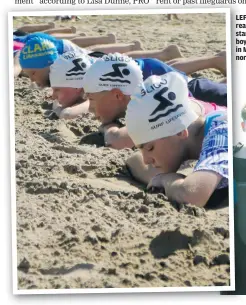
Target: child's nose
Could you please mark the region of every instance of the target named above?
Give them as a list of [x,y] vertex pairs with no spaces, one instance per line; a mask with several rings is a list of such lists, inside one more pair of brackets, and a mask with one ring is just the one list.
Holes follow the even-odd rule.
[[152,159],[147,153],[143,153],[143,160],[146,165],[150,165],[154,163],[153,157]]
[[57,98],[57,95],[53,90],[51,98],[54,100]]
[[89,111],[93,113],[95,112],[95,110],[92,103],[90,101],[89,107]]
[[30,78],[32,82],[35,82],[35,78],[32,74],[30,77]]

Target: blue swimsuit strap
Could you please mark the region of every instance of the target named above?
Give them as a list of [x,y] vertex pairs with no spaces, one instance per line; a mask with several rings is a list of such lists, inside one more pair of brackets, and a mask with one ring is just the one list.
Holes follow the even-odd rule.
[[212,122],[214,119],[223,115],[222,113],[213,113],[211,114],[206,116],[205,122],[205,126],[204,135],[206,136],[211,126]]
[[[205,136],[206,136],[208,132],[210,127],[211,127],[212,121],[217,117],[219,117],[223,115],[222,113],[214,113],[216,114],[211,114],[206,117],[205,126],[205,133],[204,131]],[[238,199],[236,189],[236,182],[234,179],[234,204],[236,204]]]

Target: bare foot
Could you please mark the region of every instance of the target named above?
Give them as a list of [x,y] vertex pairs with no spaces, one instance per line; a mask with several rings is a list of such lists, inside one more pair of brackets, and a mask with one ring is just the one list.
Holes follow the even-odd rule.
[[168,46],[164,49],[162,51],[163,61],[167,61],[177,58],[182,58],[183,56],[178,46],[176,45],[170,45]]
[[141,41],[133,41],[133,44],[132,51],[139,50],[143,50],[141,43]]
[[215,64],[217,69],[225,76],[226,76],[226,51],[222,51],[218,53],[214,56],[216,56],[216,60]]
[[71,28],[71,32],[74,33],[76,33],[77,29],[75,26],[72,26]]
[[[169,21],[173,19],[174,17],[175,20],[179,20],[178,16],[176,15],[178,14],[167,14],[168,20]],[[172,19],[172,17],[173,17],[173,18]]]
[[109,43],[116,43],[116,35],[111,33],[110,33],[107,35],[109,39]]
[[50,28],[55,28],[55,23],[53,22],[49,22],[48,25],[52,27]]

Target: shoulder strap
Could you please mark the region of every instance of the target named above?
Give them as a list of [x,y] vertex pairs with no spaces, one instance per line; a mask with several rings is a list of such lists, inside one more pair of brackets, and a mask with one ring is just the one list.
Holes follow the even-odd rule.
[[220,112],[215,112],[206,116],[205,125],[204,137],[205,136],[206,136],[211,126],[213,120],[218,117],[223,116],[224,114]]

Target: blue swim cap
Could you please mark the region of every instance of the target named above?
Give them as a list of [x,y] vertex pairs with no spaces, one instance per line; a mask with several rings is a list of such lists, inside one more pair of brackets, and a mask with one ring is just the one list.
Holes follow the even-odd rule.
[[54,43],[47,39],[46,39],[39,37],[33,37],[27,41],[23,49],[21,50],[19,59],[21,67],[25,69],[41,69],[50,66],[58,57],[58,52],[56,47]]

